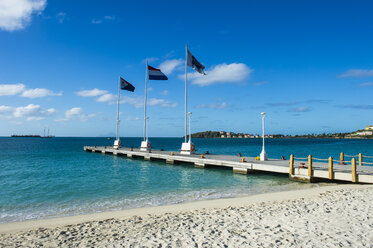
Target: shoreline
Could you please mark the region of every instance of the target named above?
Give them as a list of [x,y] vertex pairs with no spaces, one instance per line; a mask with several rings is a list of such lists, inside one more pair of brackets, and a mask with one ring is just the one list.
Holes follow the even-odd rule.
[[296,200],[296,199],[317,197],[321,194],[332,191],[355,189],[373,188],[373,185],[361,185],[345,184],[343,185],[322,186],[303,189],[286,191],[272,192],[247,196],[241,197],[226,198],[188,202],[177,204],[140,208],[122,210],[81,215],[34,220],[23,221],[19,222],[13,222],[0,224],[0,234],[3,234],[34,230],[40,228],[54,228],[80,224],[88,222],[101,221],[111,219],[123,219],[135,217],[151,215],[174,214],[188,211],[212,209],[232,207],[238,207],[247,206],[259,203],[263,203]]

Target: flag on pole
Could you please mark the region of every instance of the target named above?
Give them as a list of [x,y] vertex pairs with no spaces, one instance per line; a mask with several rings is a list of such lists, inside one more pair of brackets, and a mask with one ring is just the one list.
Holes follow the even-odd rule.
[[204,72],[205,67],[191,54],[189,50],[187,50],[187,65],[191,67],[197,71],[198,72],[205,75],[207,74]]
[[126,90],[129,91],[134,92],[135,88],[134,86],[122,78],[120,76],[120,87],[122,90]]
[[168,80],[168,77],[163,73],[162,73],[160,69],[157,69],[152,67],[148,65],[148,68],[149,80]]

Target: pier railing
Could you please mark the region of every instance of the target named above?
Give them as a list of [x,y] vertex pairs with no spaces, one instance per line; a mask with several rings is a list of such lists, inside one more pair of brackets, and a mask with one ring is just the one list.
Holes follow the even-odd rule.
[[[328,175],[329,173],[328,179],[333,180],[335,171],[334,165],[337,164],[340,170],[342,165],[342,169],[344,170],[344,164],[347,170],[349,165],[351,169],[351,182],[357,182],[358,180],[357,169],[357,165],[361,166],[368,165],[373,165],[373,163],[369,162],[364,162],[362,158],[373,158],[373,156],[368,156],[361,153],[354,155],[346,155],[342,152],[340,156],[339,160],[333,159],[333,157],[329,157],[328,159],[320,158],[316,158],[311,155],[307,157],[296,157],[292,154],[290,157],[289,165],[290,164],[289,170],[289,174],[293,177],[296,168],[301,169],[307,169],[307,174],[310,179],[313,175],[313,163],[318,162],[317,166],[326,169],[326,165],[327,163]],[[351,161],[345,161],[345,157],[351,158]]]
[[364,158],[373,159],[373,156],[364,155],[361,153],[360,153],[356,155],[348,155],[341,152],[340,157],[340,161],[343,165],[343,162],[345,162],[345,157],[352,158],[356,158],[359,166],[368,165],[373,165],[373,163],[371,162],[364,162]]

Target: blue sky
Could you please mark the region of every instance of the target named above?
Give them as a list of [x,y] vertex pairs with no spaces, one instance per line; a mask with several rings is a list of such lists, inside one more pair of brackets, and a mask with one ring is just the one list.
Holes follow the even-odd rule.
[[114,104],[119,75],[133,84],[136,88],[135,92],[122,91],[121,118],[121,136],[143,136],[143,104],[146,58],[151,66],[160,68],[169,76],[169,81],[149,81],[149,136],[182,136],[184,132],[184,69],[185,43],[200,62],[206,66],[207,76],[199,76],[189,67],[189,110],[193,112],[192,131],[219,130],[259,134],[261,127],[260,112],[267,111],[266,126],[269,133],[293,134],[354,131],[373,123],[372,117],[373,107],[372,97],[373,89],[373,3],[369,1],[176,1],[102,1],[0,0],[0,51],[0,135],[5,136],[15,133],[22,134],[41,134],[45,126],[50,128],[51,132],[58,136],[98,136],[113,135],[115,131],[116,105]]

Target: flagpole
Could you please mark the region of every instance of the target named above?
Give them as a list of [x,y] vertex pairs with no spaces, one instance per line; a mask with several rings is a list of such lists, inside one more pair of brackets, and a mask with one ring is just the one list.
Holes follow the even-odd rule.
[[146,116],[147,104],[147,85],[148,75],[147,77],[148,69],[148,60],[146,60],[146,64],[145,81],[145,89],[144,106],[144,141],[147,141],[148,139],[147,134],[146,136],[147,130],[147,125],[146,121],[147,115]]
[[118,90],[117,105],[117,118],[116,133],[116,140],[119,140],[119,121],[120,123],[119,116],[119,111],[120,95],[120,77],[119,75],[118,86]]
[[186,49],[185,66],[185,143],[187,143],[187,68],[188,52],[187,43],[186,45]]

